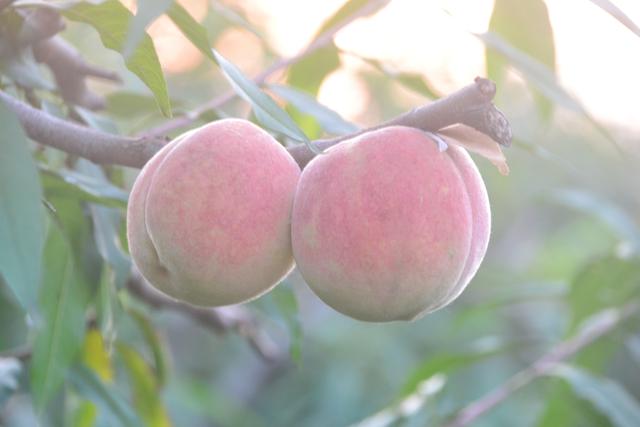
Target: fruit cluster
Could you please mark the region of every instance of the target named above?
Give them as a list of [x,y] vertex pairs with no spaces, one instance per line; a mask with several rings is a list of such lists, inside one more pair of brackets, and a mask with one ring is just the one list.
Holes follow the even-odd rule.
[[473,161],[463,149],[451,145],[443,153],[427,134],[415,128],[392,126],[369,132],[340,143],[310,162],[302,172],[295,161],[273,137],[246,120],[228,119],[213,122],[172,141],[153,157],[138,176],[131,193],[127,217],[129,248],[135,263],[148,282],[170,296],[196,305],[217,306],[239,303],[254,299],[272,289],[296,264],[307,283],[324,302],[344,314],[365,321],[411,320],[448,304],[460,294],[477,271],[486,251],[490,232],[490,211],[485,185]]

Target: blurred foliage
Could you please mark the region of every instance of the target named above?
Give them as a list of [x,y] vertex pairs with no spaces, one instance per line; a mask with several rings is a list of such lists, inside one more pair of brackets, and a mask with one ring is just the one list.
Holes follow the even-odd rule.
[[[525,367],[557,343],[569,339],[606,309],[618,309],[640,298],[640,213],[638,157],[619,153],[621,140],[638,140],[627,128],[614,128],[595,120],[557,79],[553,28],[542,0],[496,1],[486,34],[475,34],[487,47],[488,76],[496,80],[500,89],[497,103],[513,124],[515,146],[507,152],[511,175],[504,178],[483,159],[477,159],[492,202],[493,232],[487,257],[470,287],[454,304],[414,323],[366,324],[341,316],[320,303],[295,272],[271,293],[247,305],[259,321],[259,328],[279,345],[283,357],[272,363],[259,358],[239,331],[217,335],[177,313],[156,310],[136,300],[126,287],[131,264],[124,239],[126,202],[136,172],[120,167],[102,167],[28,141],[12,113],[0,103],[0,386],[0,426],[349,426],[436,426]],[[286,74],[262,86],[213,48],[224,31],[238,27],[255,36],[265,34],[264,23],[229,2],[215,2],[201,20],[175,1],[139,1],[136,15],[117,0],[99,2],[18,0],[0,11],[0,82],[2,90],[59,117],[112,133],[135,134],[164,123],[170,114],[181,115],[232,89],[247,103],[233,101],[199,115],[193,127],[209,119],[227,116],[253,117],[288,144],[330,135],[351,133],[359,127],[318,101],[319,88],[346,56],[331,39],[287,68]],[[637,315],[545,376],[531,383],[474,422],[473,426],[636,426],[640,419],[640,329]],[[107,101],[105,111],[94,112],[64,103],[44,65],[37,63],[30,46],[18,44],[27,14],[44,7],[60,11],[68,26],[62,34],[89,62],[119,73],[121,86],[91,85]],[[372,96],[370,107],[386,119],[408,108],[396,92],[401,88],[415,98],[437,99],[445,94],[430,77],[350,52],[351,59],[367,64],[359,71]],[[157,51],[145,29],[164,14],[208,61],[180,74],[163,73]],[[371,1],[349,0],[325,21],[308,44],[312,46],[337,24],[346,23]],[[633,31],[636,26],[611,2],[593,1]],[[280,61],[265,37],[259,47],[269,62]],[[172,137],[187,129],[173,129]]]

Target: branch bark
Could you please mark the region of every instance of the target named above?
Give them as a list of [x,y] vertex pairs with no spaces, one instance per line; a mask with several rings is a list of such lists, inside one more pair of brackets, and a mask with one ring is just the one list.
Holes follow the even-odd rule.
[[[413,127],[432,132],[457,123],[466,124],[487,135],[500,144],[506,146],[511,145],[512,132],[509,124],[504,114],[495,107],[492,102],[496,92],[496,86],[491,80],[477,77],[473,83],[444,98],[412,110],[374,127],[362,130],[354,134],[316,141],[315,145],[319,148],[324,150],[346,139],[374,130],[393,125],[400,125]],[[316,155],[304,145],[299,145],[288,150],[302,168]]]
[[613,330],[625,321],[640,312],[640,304],[633,302],[628,304],[619,310],[606,310],[596,315],[599,321],[579,333],[570,339],[557,345],[530,366],[514,375],[498,387],[492,390],[480,398],[472,402],[460,411],[450,422],[446,423],[443,427],[462,427],[470,425],[478,418],[505,400],[514,393],[537,378],[546,375],[561,363]]
[[[35,141],[90,160],[98,164],[108,164],[141,168],[168,141],[157,137],[123,137],[102,132],[62,120],[30,106],[1,91],[0,99],[17,114],[28,136]],[[319,140],[314,143],[321,149],[326,149],[346,139],[370,130],[391,125],[402,125],[415,127],[434,132],[444,127],[458,123],[469,125],[486,134],[504,145],[509,145],[511,138],[511,130],[508,122],[491,101],[495,93],[495,85],[487,79],[476,78],[475,82],[444,98],[413,110],[375,127],[352,134],[331,139]],[[288,150],[302,168],[315,156],[305,145],[298,145]]]
[[90,160],[98,164],[109,164],[133,167],[141,167],[168,141],[157,139],[123,137],[106,133],[60,119],[45,112],[34,108],[1,91],[0,98],[18,117],[29,137],[35,141]]

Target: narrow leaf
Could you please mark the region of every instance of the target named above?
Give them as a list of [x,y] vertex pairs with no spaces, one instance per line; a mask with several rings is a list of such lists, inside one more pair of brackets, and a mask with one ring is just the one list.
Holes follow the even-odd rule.
[[45,259],[42,290],[39,294],[43,320],[35,341],[31,366],[31,384],[37,408],[42,408],[56,392],[63,381],[68,369],[76,357],[82,345],[84,332],[84,314],[87,301],[87,288],[82,282],[77,272],[70,244],[57,226],[52,223],[45,248]]
[[146,28],[169,8],[174,0],[138,0],[136,3],[137,8],[135,16],[130,21],[127,37],[122,49],[123,56],[126,58],[130,57],[134,50],[143,39],[146,33]]
[[[94,4],[86,1],[66,9],[62,9],[61,13],[70,20],[81,22],[91,25],[99,34],[104,46],[122,54],[126,40],[130,22],[133,16],[125,6],[117,0],[107,0],[100,3]],[[159,107],[163,114],[167,117],[171,116],[171,111],[167,87],[156,51],[151,39],[146,33],[131,55],[125,58],[125,63],[128,69],[138,76],[154,94]]]
[[574,392],[582,398],[588,401],[603,414],[607,416],[614,426],[621,427],[637,427],[640,416],[640,403],[620,384],[604,377],[599,377],[591,374],[574,366],[562,365],[553,370],[552,374],[566,380],[571,386]]
[[377,12],[388,4],[391,0],[348,0],[330,17],[326,20],[316,34],[314,40],[321,36],[326,31],[350,19],[350,17],[358,13],[366,7],[371,7],[367,15],[370,15]]
[[[102,206],[91,204],[89,209],[93,223],[93,228],[95,240],[98,251],[105,262],[111,267],[115,274],[116,287],[119,289],[123,288],[130,274],[131,262],[129,257],[120,246],[118,234],[123,217],[119,210]],[[91,179],[98,184],[104,187],[108,187],[113,186],[104,174],[100,167],[86,160],[80,160],[77,165],[77,169],[85,176]]]
[[438,374],[448,375],[457,370],[462,368],[469,367],[476,363],[489,359],[494,356],[502,354],[511,349],[515,348],[515,346],[506,345],[496,340],[488,340],[478,340],[473,347],[465,351],[453,352],[448,352],[444,351],[431,355],[420,364],[412,370],[402,389],[402,395],[405,396],[410,394],[419,387],[419,384]]
[[280,85],[270,85],[269,89],[277,95],[287,101],[298,110],[315,118],[326,132],[339,135],[347,134],[358,131],[358,127],[342,118],[337,112],[320,103],[313,97],[303,92],[291,87]]
[[375,59],[365,57],[358,55],[357,57],[367,63],[386,76],[400,84],[406,88],[411,90],[430,99],[437,99],[441,97],[437,90],[427,81],[423,75],[419,73],[403,72],[396,71],[383,62]]
[[289,331],[290,339],[289,350],[292,360],[300,364],[302,360],[302,348],[303,332],[301,323],[298,315],[299,311],[298,303],[294,293],[289,287],[283,286],[278,286],[271,294],[278,310],[279,315],[282,317]]
[[[494,6],[489,28],[491,32],[498,34],[513,46],[546,66],[555,75],[555,50],[553,33],[546,5],[542,0],[523,0],[516,2],[509,0],[496,0]],[[486,53],[488,77],[495,81],[500,82],[505,77],[506,59],[492,49],[487,49]],[[542,115],[546,120],[551,116],[553,104],[546,98],[535,90],[534,96]]]
[[167,357],[164,349],[162,340],[158,332],[154,327],[149,318],[142,312],[133,308],[127,311],[136,322],[145,340],[153,355],[154,363],[155,373],[159,386],[163,386],[165,384],[167,376]]
[[118,351],[124,362],[130,381],[133,394],[134,403],[137,408],[139,413],[148,426],[167,427],[171,425],[171,422],[160,398],[159,389],[159,384],[151,369],[139,353],[131,347],[123,343],[119,343],[117,347]]
[[100,379],[94,372],[82,365],[77,365],[70,371],[69,380],[81,395],[96,403],[103,413],[111,417],[119,423],[110,425],[120,425],[128,427],[141,427],[143,424],[124,397],[103,384]]
[[488,136],[468,126],[459,124],[440,129],[437,133],[444,137],[447,142],[459,146],[484,157],[497,167],[498,171],[503,175],[509,175],[509,168],[505,157],[501,149],[500,145]]
[[82,360],[85,365],[97,374],[102,381],[109,383],[113,381],[114,375],[113,368],[111,364],[110,356],[106,348],[104,340],[99,330],[92,327],[86,334],[83,346],[82,355]]
[[[326,76],[336,69],[340,64],[340,59],[338,55],[338,50],[332,41],[325,46],[308,55],[291,67],[288,74],[287,81],[291,86],[301,89],[312,95],[317,94],[319,87]],[[326,31],[352,19],[352,16],[358,13],[365,7],[369,8],[369,14],[375,13],[389,3],[389,0],[349,0],[343,4],[343,6],[327,19],[312,39],[312,43],[322,36]]]
[[0,102],[0,174],[0,246],[0,273],[22,307],[29,310],[35,309],[37,302],[37,296],[40,280],[42,249],[45,238],[44,213],[42,202],[42,192],[37,171],[29,150],[29,143],[16,117],[4,104]]
[[640,27],[632,20],[620,9],[613,3],[608,0],[589,0],[608,13],[630,30],[635,34],[640,37]]
[[167,14],[176,25],[189,40],[207,57],[215,62],[215,59],[209,43],[209,37],[206,29],[189,14],[188,11],[177,2],[174,2],[167,12]]
[[600,310],[603,306],[614,307],[620,307],[640,293],[640,258],[634,258],[624,259],[613,256],[604,256],[589,263],[578,273],[572,282],[567,298],[571,312],[570,331],[575,330],[584,319]]
[[44,189],[48,195],[56,195],[70,197],[80,200],[97,203],[106,206],[112,207],[125,208],[128,198],[128,194],[122,189],[107,182],[102,182],[85,174],[67,169],[53,170],[41,164],[40,169]]
[[634,221],[624,209],[602,196],[585,191],[564,189],[565,190],[555,190],[551,195],[552,200],[577,210],[591,215],[597,218],[607,225],[624,241],[630,241],[637,250],[640,250],[640,225]]
[[283,134],[294,140],[304,142],[314,153],[319,153],[318,149],[313,145],[288,114],[275,103],[272,98],[262,91],[253,81],[248,78],[234,65],[216,51],[212,49],[213,54],[218,64],[235,91],[244,99],[252,105],[255,114],[257,118],[263,125],[272,130]]
[[91,402],[87,400],[80,402],[79,406],[75,409],[71,416],[71,427],[93,427],[96,425],[96,421],[98,414],[97,407]]
[[489,32],[475,35],[484,42],[486,46],[494,50],[508,60],[511,65],[522,74],[525,79],[530,83],[543,95],[550,100],[560,105],[581,115],[607,139],[615,145],[616,149],[621,150],[615,140],[603,126],[591,116],[581,103],[560,84],[553,73],[543,64],[513,46],[497,34]]

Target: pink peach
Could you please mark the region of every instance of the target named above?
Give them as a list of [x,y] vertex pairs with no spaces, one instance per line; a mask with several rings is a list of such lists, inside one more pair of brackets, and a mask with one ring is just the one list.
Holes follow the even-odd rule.
[[292,217],[292,243],[294,256],[301,274],[312,289],[323,301],[338,311],[357,319],[368,321],[412,320],[448,304],[460,294],[475,274],[486,252],[490,230],[490,215],[489,202],[483,181],[474,163],[464,149],[452,146],[440,153],[435,142],[424,132],[413,128],[394,126],[370,132],[340,143],[310,162],[301,175],[295,198]]
[[290,215],[300,169],[288,152],[269,134],[245,120],[225,119],[208,124],[168,144],[149,161],[136,180],[130,196],[127,218],[129,248],[133,259],[143,276],[158,289],[173,297],[196,305],[217,306],[238,303],[253,299],[271,289],[293,268],[293,262],[290,239]]

